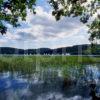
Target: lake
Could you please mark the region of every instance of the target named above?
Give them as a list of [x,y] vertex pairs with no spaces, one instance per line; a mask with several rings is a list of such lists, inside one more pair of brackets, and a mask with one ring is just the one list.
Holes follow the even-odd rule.
[[68,67],[45,67],[47,68],[37,67],[32,74],[24,74],[20,72],[14,71],[4,71],[0,73],[0,100],[90,100],[92,99],[91,92],[92,89],[91,84],[95,84],[95,88],[94,88],[96,96],[99,97],[100,97],[100,65],[98,64],[85,64],[87,65],[83,65],[80,67],[76,66],[74,67],[70,67],[70,65],[68,69]]

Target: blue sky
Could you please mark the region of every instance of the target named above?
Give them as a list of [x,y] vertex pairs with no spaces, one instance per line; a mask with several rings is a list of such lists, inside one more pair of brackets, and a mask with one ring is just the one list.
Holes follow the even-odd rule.
[[76,45],[83,44],[87,44],[89,43],[88,38],[89,38],[89,34],[87,32],[88,28],[84,24],[80,23],[79,18],[72,18],[62,17],[60,21],[56,21],[54,17],[52,15],[52,10],[48,3],[47,4],[46,0],[38,0],[37,3],[36,11],[37,13],[38,14],[34,15],[28,10],[28,14],[26,22],[24,21],[20,21],[21,26],[16,28],[13,28],[11,25],[7,24],[6,25],[8,28],[7,34],[3,36],[1,34],[0,37],[0,46],[7,47],[13,47],[26,49],[31,48],[39,48],[43,47],[52,48],[62,47]]

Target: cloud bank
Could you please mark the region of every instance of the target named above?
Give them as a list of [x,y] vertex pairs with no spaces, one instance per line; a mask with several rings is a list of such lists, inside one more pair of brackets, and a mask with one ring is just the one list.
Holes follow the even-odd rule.
[[35,15],[34,15],[28,10],[27,9],[28,14],[26,19],[26,23],[25,21],[22,22],[21,20],[21,27],[15,28],[14,28],[10,25],[8,25],[8,31],[6,35],[4,36],[0,36],[0,46],[7,46],[23,48],[35,48],[46,47],[53,48],[65,46],[68,46],[80,44],[84,44],[89,43],[88,39],[89,35],[87,33],[87,27],[81,23],[80,24],[79,18],[65,18],[63,17],[60,21],[56,21],[54,17],[52,16],[51,12],[52,12],[51,10],[47,11],[42,7],[41,6],[37,6],[36,10],[37,14]]

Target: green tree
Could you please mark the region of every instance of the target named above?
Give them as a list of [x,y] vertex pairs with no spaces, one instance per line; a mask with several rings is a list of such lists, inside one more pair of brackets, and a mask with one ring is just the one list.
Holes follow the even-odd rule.
[[[84,23],[84,24],[88,24],[89,29],[88,33],[90,34],[90,41],[94,41],[96,39],[100,39],[100,16],[98,12],[100,11],[100,0],[49,0],[49,2],[53,9],[52,15],[55,16],[56,20],[60,20],[60,19],[62,16],[75,17],[79,16],[80,17],[80,21]],[[4,24],[4,21],[9,23],[13,25],[15,27],[17,27],[19,24],[19,18],[23,20],[25,20],[27,15],[27,9],[30,9],[35,15],[35,6],[36,0],[0,0],[0,30],[1,34],[5,34],[7,30],[7,29]],[[93,19],[92,20],[94,21],[89,22],[89,20]],[[94,19],[94,15],[96,16]]]
[[34,9],[36,0],[0,0],[0,32],[1,34],[5,34],[7,30],[7,27],[5,27],[4,22],[4,21],[14,26],[15,27],[19,26],[19,19],[24,20],[26,19],[27,13],[27,9],[30,9],[35,15],[35,10]]
[[[55,16],[56,20],[60,20],[60,19],[62,16],[75,17],[79,16],[80,17],[80,21],[85,24],[88,24],[86,25],[90,28],[89,29],[88,33],[90,34],[90,39],[89,39],[93,44],[96,39],[98,39],[96,40],[100,39],[100,12],[99,14],[100,10],[100,0],[50,0],[50,3],[53,8],[53,10],[52,15]],[[90,23],[90,20],[94,20],[92,21]]]

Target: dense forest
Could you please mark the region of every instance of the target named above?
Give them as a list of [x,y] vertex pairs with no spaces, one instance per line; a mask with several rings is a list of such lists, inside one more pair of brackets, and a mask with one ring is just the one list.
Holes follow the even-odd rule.
[[69,55],[79,55],[77,54],[81,55],[81,54],[85,55],[90,54],[88,55],[92,54],[96,55],[100,55],[100,45],[96,45],[94,50],[91,49],[91,45],[83,44],[85,45],[79,45],[67,47],[63,47],[54,49],[46,48],[31,49],[20,49],[8,47],[0,47],[0,54],[16,54],[23,55],[24,54],[33,55],[37,54],[46,55],[50,54],[48,55],[56,54],[54,55],[60,54],[67,55],[71,54]]

